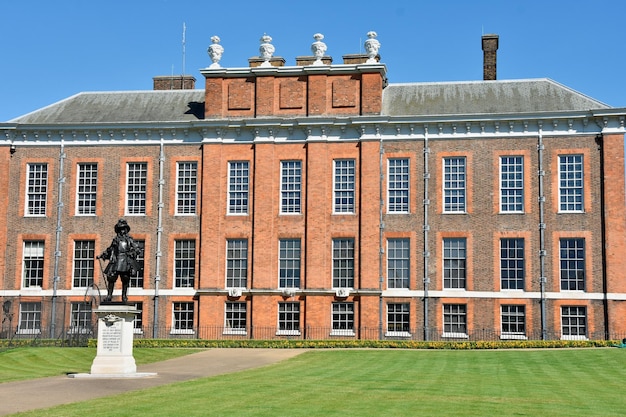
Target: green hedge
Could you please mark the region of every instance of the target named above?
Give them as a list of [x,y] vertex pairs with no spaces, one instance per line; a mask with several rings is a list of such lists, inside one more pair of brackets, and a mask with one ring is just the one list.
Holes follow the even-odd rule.
[[[192,339],[134,339],[134,346],[138,348],[289,348],[322,349],[343,348],[426,349],[468,350],[473,349],[512,349],[535,348],[576,348],[609,347],[617,346],[621,342],[600,340],[570,341],[561,340],[545,341],[437,341],[426,342],[422,341],[378,340],[214,340]],[[39,346],[43,347],[58,346],[76,346],[75,344],[61,340],[39,339],[35,341],[26,339],[17,340],[0,340],[0,348],[25,347]],[[87,346],[93,348],[97,346],[97,339],[89,339]]]
[[[82,347],[86,346],[86,343],[91,344],[91,340],[83,342],[78,342],[74,340],[52,339],[0,339],[0,348],[27,347]],[[96,346],[96,342],[94,338],[93,342],[93,346]]]
[[[376,348],[399,349],[449,349],[453,350],[484,349],[543,348],[574,348],[607,347],[615,346],[619,343],[615,341],[592,340],[588,341],[477,341],[453,342],[440,341],[426,342],[422,341],[366,340],[237,340],[165,339],[138,339],[134,341],[134,347],[203,348],[302,348],[311,349],[322,348],[326,349],[333,348]],[[95,339],[89,345],[96,346]]]

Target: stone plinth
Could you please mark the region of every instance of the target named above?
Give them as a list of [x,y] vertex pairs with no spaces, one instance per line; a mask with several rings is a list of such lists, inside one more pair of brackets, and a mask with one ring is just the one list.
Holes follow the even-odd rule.
[[104,374],[108,375],[117,374],[136,374],[137,369],[133,353],[133,323],[135,316],[139,311],[133,306],[122,304],[102,304],[94,311],[98,317],[98,327],[97,354],[91,366],[91,374]]

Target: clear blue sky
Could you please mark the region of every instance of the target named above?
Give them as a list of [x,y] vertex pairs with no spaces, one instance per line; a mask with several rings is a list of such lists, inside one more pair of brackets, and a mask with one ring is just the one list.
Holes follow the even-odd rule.
[[[249,57],[258,55],[259,38],[265,33],[272,36],[277,55],[286,58],[286,65],[295,65],[295,56],[311,55],[310,47],[315,33],[321,32],[335,63],[342,63],[342,55],[361,52],[367,31],[376,30],[381,46],[381,61],[387,65],[389,83],[481,80],[482,76],[481,34],[494,33],[500,36],[498,55],[498,79],[549,78],[614,107],[626,107],[626,22],[626,0],[569,1],[533,0],[485,1],[481,0],[435,1],[418,0],[308,1],[248,0],[230,1],[121,0],[0,0],[0,121],[6,121],[84,91],[152,90],[152,76],[180,74],[183,68],[197,79],[197,88],[203,88],[203,77],[198,71],[211,63],[206,51],[212,35],[219,35],[225,50],[221,65],[225,67],[246,67]],[[185,60],[182,52],[183,24],[185,24]]]

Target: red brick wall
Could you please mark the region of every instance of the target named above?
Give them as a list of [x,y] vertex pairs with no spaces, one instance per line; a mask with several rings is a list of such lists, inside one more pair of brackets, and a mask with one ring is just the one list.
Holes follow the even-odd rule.
[[[10,181],[0,181],[0,248],[6,248],[7,245],[8,223],[7,213],[9,205],[9,201],[10,187],[15,185]],[[0,150],[0,178],[9,178],[10,172],[11,155],[9,147],[2,147]],[[0,271],[6,271],[6,251],[4,256],[0,256]],[[6,273],[2,273],[0,276],[0,288],[10,288],[5,281]]]
[[373,115],[380,114],[382,107],[383,77],[381,73],[363,73],[355,69],[354,73],[321,74],[304,72],[297,74],[274,72],[260,72],[227,78],[207,76],[205,87],[205,118],[238,117],[281,117],[330,115]]
[[[619,134],[603,136],[604,160],[604,177],[606,229],[605,237],[607,293],[626,293],[626,216],[625,211],[626,205],[624,175],[624,134]],[[609,331],[626,335],[626,301],[614,301],[608,303]]]

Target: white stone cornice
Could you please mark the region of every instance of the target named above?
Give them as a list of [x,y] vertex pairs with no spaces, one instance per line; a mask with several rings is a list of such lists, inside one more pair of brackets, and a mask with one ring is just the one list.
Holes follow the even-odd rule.
[[483,115],[402,117],[374,116],[357,116],[276,118],[222,119],[170,123],[164,122],[123,124],[35,125],[0,124],[0,141],[22,145],[55,145],[64,139],[66,145],[138,145],[162,142],[168,143],[241,142],[258,140],[281,142],[313,140],[317,141],[354,140],[406,140],[423,139],[427,131],[430,139],[465,139],[512,138],[536,136],[540,133],[549,136],[581,136],[601,134],[625,134],[626,112],[605,111],[601,113],[581,112],[532,114]]
[[289,76],[307,74],[323,74],[327,75],[332,74],[336,75],[339,74],[370,73],[379,73],[385,78],[387,70],[386,65],[382,64],[338,64],[334,65],[314,65],[306,66],[260,67],[221,68],[215,69],[209,68],[201,69],[199,72],[207,78],[236,78],[250,76],[262,76],[266,75],[279,76]]

